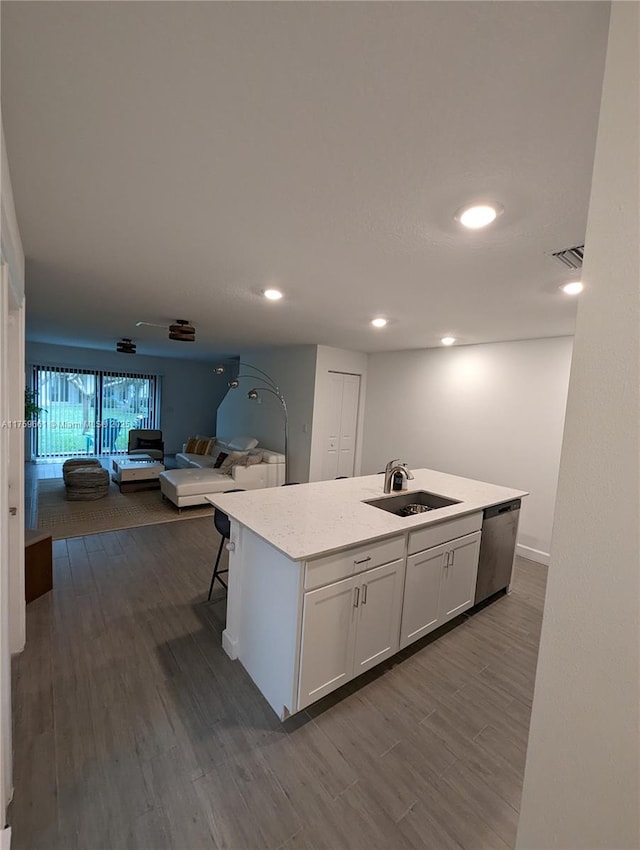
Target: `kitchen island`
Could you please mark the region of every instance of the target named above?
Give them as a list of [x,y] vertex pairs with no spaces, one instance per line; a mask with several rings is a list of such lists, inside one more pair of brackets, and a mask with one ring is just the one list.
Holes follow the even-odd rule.
[[398,516],[366,502],[383,498],[383,475],[377,475],[226,494],[210,494],[208,500],[231,517],[227,619],[222,645],[230,658],[238,658],[281,720],[299,711],[465,611],[473,605],[484,508],[526,496],[525,492],[425,469],[415,470],[407,492],[428,491],[455,503],[411,516]]

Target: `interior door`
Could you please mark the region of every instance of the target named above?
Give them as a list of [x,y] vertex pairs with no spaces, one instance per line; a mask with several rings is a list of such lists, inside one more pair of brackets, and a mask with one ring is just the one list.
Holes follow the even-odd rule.
[[338,472],[338,464],[340,440],[343,384],[343,376],[338,373],[329,372],[327,378],[328,382],[327,401],[324,414],[325,420],[324,426],[325,430],[325,446],[322,467],[322,480],[337,478]]
[[299,708],[303,708],[343,684],[352,678],[354,643],[359,587],[359,577],[352,577],[304,594],[299,692]]
[[446,622],[471,607],[474,600],[481,532],[478,531],[444,545],[450,554],[443,569],[440,602],[440,623]]
[[359,576],[360,586],[354,664],[354,677],[364,672],[397,652],[399,647],[399,633],[402,603],[403,575],[403,560],[399,560],[370,570]]
[[349,477],[354,476],[356,435],[358,420],[358,410],[360,391],[360,375],[344,374],[342,389],[342,404],[340,422],[340,434],[337,476],[345,475]]
[[329,372],[327,377],[328,383],[327,402],[325,410],[325,445],[322,468],[322,479],[326,480],[342,476],[353,476],[355,467],[355,455],[360,389],[360,376],[352,374]]
[[407,562],[402,622],[400,636],[400,647],[402,648],[430,632],[437,626],[439,621],[440,597],[445,552],[450,548],[450,544],[443,544],[409,556]]

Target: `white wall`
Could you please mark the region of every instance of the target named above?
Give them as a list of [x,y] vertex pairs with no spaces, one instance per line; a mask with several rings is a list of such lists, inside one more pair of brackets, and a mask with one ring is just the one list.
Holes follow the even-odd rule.
[[572,344],[570,337],[377,354],[370,355],[364,441],[363,474],[381,471],[388,460],[399,456],[412,467],[426,467],[528,491],[532,494],[524,500],[519,529],[519,553],[542,562],[548,562]]
[[[0,805],[3,825],[6,821],[6,810],[12,791],[11,650],[18,651],[24,644],[25,603],[24,598],[24,472],[21,440],[3,428],[0,437]],[[0,321],[0,419],[20,418],[23,414],[24,360],[23,356],[24,288],[24,257],[14,205],[4,137],[2,128],[0,159],[0,295],[2,302]],[[17,507],[15,516],[8,516],[9,506]],[[9,832],[7,828],[2,835],[3,846]]]
[[518,849],[562,848],[566,850],[637,850],[640,846],[640,610],[639,470],[640,376],[639,372],[640,282],[638,205],[640,100],[639,57],[640,7],[637,3],[613,2],[587,232],[582,294],[578,315],[559,482],[552,554],[553,569],[549,574],[517,845]]
[[197,433],[207,435],[215,433],[216,411],[227,390],[226,382],[222,377],[214,375],[214,363],[138,355],[132,356],[102,350],[28,342],[26,346],[27,364],[65,366],[138,372],[145,374],[157,374],[162,376],[161,421],[166,454],[181,451],[184,441]]
[[[240,361],[256,366],[266,372],[280,388],[286,400],[289,417],[289,463],[288,480],[302,482],[309,481],[309,469],[317,350],[315,345],[298,345],[245,350],[240,353]],[[217,435],[228,437],[243,435],[256,437],[262,446],[277,451],[284,451],[284,420],[282,408],[276,398],[266,393],[262,394],[261,403],[247,400],[247,392],[254,387],[260,386],[260,379],[241,378],[238,389],[229,391],[218,410]],[[247,370],[241,368],[240,374],[245,374]]]
[[317,352],[316,372],[314,394],[314,413],[309,466],[309,481],[321,480],[323,456],[325,444],[325,427],[324,412],[328,403],[328,394],[330,393],[329,372],[338,372],[361,375],[360,393],[355,451],[355,475],[360,475],[362,459],[368,363],[368,355],[358,352],[349,351],[320,345]]

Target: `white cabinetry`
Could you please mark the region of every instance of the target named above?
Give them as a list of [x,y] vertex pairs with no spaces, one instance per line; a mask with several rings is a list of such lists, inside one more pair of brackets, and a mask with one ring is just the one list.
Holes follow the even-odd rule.
[[399,648],[399,631],[401,616],[404,569],[404,561],[399,560],[368,571],[361,576],[353,670],[353,675],[357,676],[394,654]]
[[473,605],[481,533],[477,531],[465,536],[408,556],[407,563],[400,643],[401,649],[469,608]]
[[[404,572],[404,558],[380,566],[374,567],[355,576],[338,581],[304,594],[300,662],[298,709],[302,709],[361,673],[381,662],[398,651]],[[350,557],[350,563],[361,559],[354,557]]]
[[359,577],[343,580],[304,594],[302,641],[301,650],[299,708],[303,708],[346,682],[352,677],[356,614],[354,603]]
[[452,542],[447,546],[448,556],[446,555],[440,591],[439,616],[439,624],[443,624],[471,607],[474,599],[481,533],[475,532]]

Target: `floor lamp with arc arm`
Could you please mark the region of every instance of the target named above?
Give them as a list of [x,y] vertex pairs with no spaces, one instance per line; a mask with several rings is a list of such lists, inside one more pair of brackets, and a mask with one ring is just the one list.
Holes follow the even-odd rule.
[[[285,398],[282,392],[275,382],[267,373],[251,364],[240,361],[232,360],[228,365],[220,364],[215,367],[215,373],[219,375],[231,370],[231,364],[237,364],[239,370],[235,377],[228,381],[228,388],[233,389],[238,389],[240,379],[247,378],[260,382],[264,385],[256,385],[248,391],[247,396],[248,400],[259,400],[261,392],[266,392],[274,396],[281,404],[284,416],[284,444],[285,466],[285,483],[289,483],[289,431],[288,412]],[[246,374],[240,373],[242,369],[247,370]]]

